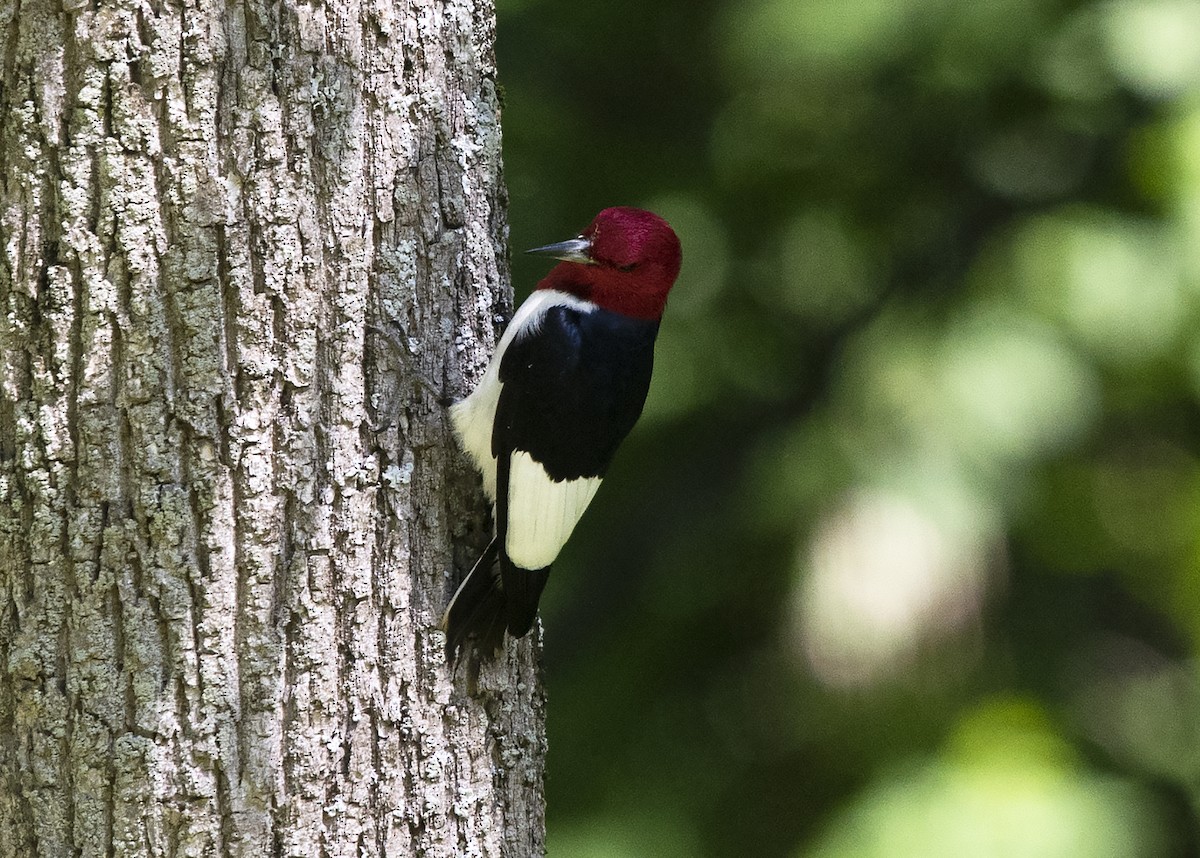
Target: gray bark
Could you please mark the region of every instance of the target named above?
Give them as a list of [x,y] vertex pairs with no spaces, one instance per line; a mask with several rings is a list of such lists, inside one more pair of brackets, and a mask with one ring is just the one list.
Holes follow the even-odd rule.
[[337,0],[225,3],[161,0],[0,0],[0,858],[84,856],[529,856],[543,853],[543,702],[533,643],[521,642],[476,677],[447,670],[436,625],[458,568],[486,537],[478,485],[454,447],[436,388],[453,397],[481,372],[509,297],[490,0]]

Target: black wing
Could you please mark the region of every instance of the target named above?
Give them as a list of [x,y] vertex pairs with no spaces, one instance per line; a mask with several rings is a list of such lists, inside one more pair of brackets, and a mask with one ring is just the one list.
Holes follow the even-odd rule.
[[599,309],[587,311],[557,304],[547,310],[538,329],[512,342],[499,365],[502,387],[493,432],[493,454],[503,462],[513,451],[526,451],[556,480],[603,476],[617,448],[641,415],[651,377],[658,322],[633,319]]

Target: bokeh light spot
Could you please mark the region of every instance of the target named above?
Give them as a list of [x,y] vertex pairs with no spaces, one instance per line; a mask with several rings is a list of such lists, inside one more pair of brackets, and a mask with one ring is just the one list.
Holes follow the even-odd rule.
[[1160,98],[1177,96],[1200,84],[1200,52],[1196,49],[1200,41],[1200,5],[1192,0],[1128,0],[1108,5],[1106,34],[1110,59],[1116,72],[1125,82],[1145,95]]
[[797,643],[816,674],[825,683],[839,687],[870,686],[911,666],[923,644],[961,629],[979,615],[987,585],[990,548],[982,531],[983,516],[972,523],[962,519],[953,523],[940,519],[908,498],[876,492],[860,491],[824,518],[804,555],[796,603]]

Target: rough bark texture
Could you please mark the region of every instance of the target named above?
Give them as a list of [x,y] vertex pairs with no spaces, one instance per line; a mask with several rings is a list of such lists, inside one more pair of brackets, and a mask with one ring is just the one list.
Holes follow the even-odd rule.
[[541,855],[543,704],[532,644],[523,642],[475,678],[446,669],[436,625],[453,579],[483,539],[479,489],[453,445],[438,390],[452,396],[481,371],[508,297],[491,3],[486,0],[347,0],[222,3],[118,0],[0,0],[0,857]]

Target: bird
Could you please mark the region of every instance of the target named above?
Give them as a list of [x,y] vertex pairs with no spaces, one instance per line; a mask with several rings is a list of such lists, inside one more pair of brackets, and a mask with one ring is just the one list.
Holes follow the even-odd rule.
[[651,381],[655,341],[668,297],[683,262],[680,240],[664,218],[640,208],[618,206],[603,209],[577,237],[527,251],[559,260],[514,314],[476,388],[450,409],[451,423],[459,443],[482,476],[484,492],[493,505],[494,537],[454,594],[442,618],[448,659],[453,662],[469,638],[484,655],[500,651],[506,634],[518,639],[531,631],[550,569],[599,487],[618,448],[641,415]]

